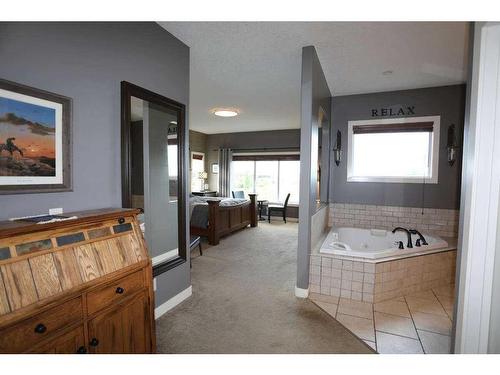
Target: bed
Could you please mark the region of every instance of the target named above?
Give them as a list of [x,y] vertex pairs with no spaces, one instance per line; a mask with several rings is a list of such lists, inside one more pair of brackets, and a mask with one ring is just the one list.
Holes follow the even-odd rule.
[[248,226],[256,227],[258,222],[257,217],[256,194],[249,194],[249,199],[218,198],[210,197],[190,197],[190,235],[206,236],[210,245],[217,245],[221,237]]

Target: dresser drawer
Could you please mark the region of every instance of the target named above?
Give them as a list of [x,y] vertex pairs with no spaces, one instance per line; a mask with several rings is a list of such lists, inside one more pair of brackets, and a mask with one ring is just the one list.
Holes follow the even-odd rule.
[[82,297],[78,297],[27,319],[11,327],[0,331],[0,353],[18,353],[26,350],[53,336],[58,330],[83,319]]
[[87,296],[87,304],[88,314],[90,315],[100,310],[124,299],[128,296],[144,288],[144,276],[142,271],[137,271],[137,272],[117,280],[100,289],[89,292]]

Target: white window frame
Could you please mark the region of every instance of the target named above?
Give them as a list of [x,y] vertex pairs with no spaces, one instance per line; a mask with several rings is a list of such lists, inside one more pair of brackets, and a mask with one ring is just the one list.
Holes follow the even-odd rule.
[[[190,167],[189,171],[190,185],[190,191],[194,191],[191,189],[193,188],[192,183],[193,183],[192,178],[193,178],[192,173],[192,163],[193,157],[194,155],[198,155],[202,156],[202,160],[204,164],[203,172],[204,170],[206,173],[205,166],[206,161],[205,157],[205,153],[196,151],[191,151],[190,154]],[[204,187],[200,187],[200,190],[198,191],[203,191],[204,189]],[[199,179],[197,179],[199,183],[197,184],[200,185],[201,185],[201,183]]]
[[[372,182],[395,183],[424,183],[438,184],[439,151],[440,129],[440,116],[422,116],[420,117],[392,118],[388,119],[366,120],[348,121],[348,140],[347,175],[347,182]],[[432,157],[430,166],[431,176],[427,177],[417,176],[413,177],[409,176],[394,177],[386,176],[388,177],[360,176],[353,176],[353,130],[354,126],[381,125],[385,124],[425,122],[429,122],[433,121],[433,126],[431,152]]]

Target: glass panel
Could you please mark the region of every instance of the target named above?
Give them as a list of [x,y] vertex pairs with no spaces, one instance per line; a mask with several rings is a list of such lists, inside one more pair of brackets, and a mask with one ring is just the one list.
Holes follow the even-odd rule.
[[144,130],[143,125],[143,118],[144,104],[143,100],[135,97],[131,97],[131,116],[130,137],[131,159],[130,163],[131,169],[130,177],[131,183],[131,204],[132,208],[139,208],[144,209],[144,149],[143,134]]
[[[231,188],[232,191],[244,191],[246,198],[249,193],[254,193],[254,161],[233,161],[231,164],[231,177],[232,181]],[[259,197],[258,197],[258,199],[264,199]]]
[[50,239],[46,239],[42,240],[36,241],[33,242],[16,245],[16,249],[17,255],[24,255],[29,253],[41,251],[46,250],[48,250],[52,248],[52,243]]
[[144,102],[144,110],[143,114],[144,120],[145,158],[147,167],[145,173],[145,189],[146,193],[145,208],[145,234],[152,256],[162,255],[166,252],[177,252],[171,256],[178,254],[178,146],[178,112],[150,102]]
[[267,200],[271,202],[278,202],[278,161],[256,161],[256,168],[255,189],[259,199]]
[[88,231],[88,235],[89,239],[93,239],[107,236],[111,235],[111,231],[109,227],[102,227],[104,228],[100,228]]
[[121,224],[113,226],[114,232],[116,234],[125,232],[130,231],[132,230],[132,226],[131,223],[123,223],[125,224]]
[[279,201],[284,202],[288,193],[291,193],[289,203],[299,204],[300,169],[300,161],[294,161],[280,161],[279,192]]
[[10,250],[7,246],[6,248],[1,248],[0,251],[0,260],[10,259],[9,258],[11,257]]
[[85,238],[83,232],[78,232],[80,233],[76,233],[62,236],[56,238],[56,241],[58,246],[62,246],[67,245],[73,243],[85,241]]
[[430,154],[432,138],[432,133],[426,132],[418,132],[413,133],[389,133],[353,134],[352,171],[352,177],[430,177],[431,173],[430,167],[431,163],[431,158]]

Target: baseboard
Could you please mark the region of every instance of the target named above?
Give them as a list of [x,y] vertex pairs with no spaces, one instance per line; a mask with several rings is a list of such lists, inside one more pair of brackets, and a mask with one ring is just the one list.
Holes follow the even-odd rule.
[[189,287],[179,293],[159,306],[155,308],[155,319],[157,319],[176,306],[188,298],[192,295],[192,286],[189,286]]
[[307,298],[309,293],[309,289],[306,289],[298,288],[296,285],[295,290],[295,296],[299,298]]
[[[276,216],[272,215],[271,217],[271,221],[276,220],[283,221],[283,220],[282,216]],[[297,222],[300,220],[297,218],[291,217],[287,217],[287,222]],[[265,216],[266,222],[267,220],[267,216]]]
[[158,264],[163,262],[169,259],[171,259],[177,256],[178,254],[178,248],[171,250],[159,255],[152,258],[152,265],[153,267]]

